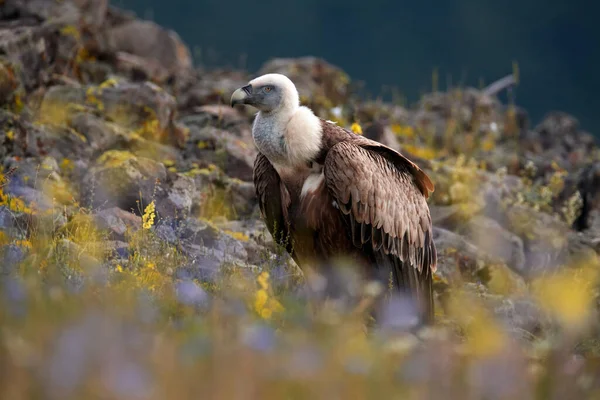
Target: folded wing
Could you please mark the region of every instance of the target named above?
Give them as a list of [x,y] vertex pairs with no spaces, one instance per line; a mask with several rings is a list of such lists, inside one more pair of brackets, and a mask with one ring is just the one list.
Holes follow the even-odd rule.
[[331,148],[325,160],[324,171],[326,186],[336,201],[340,211],[345,217],[350,227],[351,238],[355,246],[372,252],[377,260],[377,267],[388,266],[392,271],[397,288],[416,294],[427,317],[432,318],[433,301],[432,292],[432,272],[436,269],[437,255],[432,236],[432,224],[426,198],[433,189],[433,185],[425,173],[414,164],[393,150],[370,141],[340,142]]
[[253,175],[254,183],[258,200],[259,207],[268,229],[276,243],[283,245],[293,258],[297,261],[292,247],[291,239],[289,233],[289,225],[288,210],[291,202],[290,197],[277,172],[268,159],[263,154],[259,153],[255,161]]

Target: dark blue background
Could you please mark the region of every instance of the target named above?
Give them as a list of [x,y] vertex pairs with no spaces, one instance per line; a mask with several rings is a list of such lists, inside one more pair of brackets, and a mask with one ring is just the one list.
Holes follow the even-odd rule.
[[449,76],[454,86],[460,83],[477,86],[481,80],[488,83],[512,72],[512,62],[517,60],[520,71],[520,84],[516,92],[516,102],[528,110],[535,124],[549,110],[561,110],[574,114],[585,129],[600,137],[600,27],[598,2],[578,0],[567,1],[545,0],[463,0],[445,1],[423,0],[406,1],[380,0],[290,0],[286,1],[264,0],[113,0],[112,4],[133,10],[140,16],[176,30],[193,51],[196,62],[208,66],[242,66],[254,73],[268,58],[310,55],[322,57],[346,70],[352,79],[364,81],[370,93],[381,94],[383,85],[398,87],[411,103],[431,87],[433,68],[439,68],[439,88],[445,88]]

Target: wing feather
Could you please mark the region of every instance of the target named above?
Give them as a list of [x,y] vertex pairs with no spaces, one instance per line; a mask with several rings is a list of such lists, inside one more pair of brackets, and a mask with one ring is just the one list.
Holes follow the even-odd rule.
[[432,226],[427,197],[434,187],[428,176],[414,164],[398,153],[394,156],[391,149],[383,147],[383,151],[370,143],[364,147],[360,142],[343,141],[333,146],[325,158],[324,171],[326,186],[337,203],[342,214],[346,216],[349,222],[353,244],[361,249],[368,245],[373,252],[382,252],[381,257],[386,257],[393,267],[396,284],[402,289],[410,289],[422,299],[428,312],[432,312],[431,274],[436,268],[437,259],[435,246],[432,237]]
[[255,160],[253,174],[253,178],[257,197],[260,210],[268,229],[276,243],[285,247],[292,257],[297,261],[295,254],[294,254],[290,236],[288,212],[291,201],[289,193],[283,184],[277,172],[268,159],[263,154],[259,153]]

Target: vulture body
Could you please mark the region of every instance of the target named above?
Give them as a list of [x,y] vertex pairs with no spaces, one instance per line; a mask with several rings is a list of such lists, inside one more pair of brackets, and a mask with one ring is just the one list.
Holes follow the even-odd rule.
[[428,176],[415,164],[393,149],[349,131],[331,122],[320,119],[309,109],[299,104],[298,93],[293,83],[283,74],[267,74],[250,81],[248,85],[235,91],[230,105],[245,104],[256,107],[259,111],[253,123],[253,137],[259,152],[254,165],[254,183],[262,216],[275,241],[284,246],[302,270],[323,266],[336,257],[350,258],[361,267],[364,278],[382,280],[387,285],[390,275],[395,289],[415,300],[422,323],[431,323],[433,318],[432,274],[436,269],[437,255],[432,236],[432,225],[427,199],[434,187]]

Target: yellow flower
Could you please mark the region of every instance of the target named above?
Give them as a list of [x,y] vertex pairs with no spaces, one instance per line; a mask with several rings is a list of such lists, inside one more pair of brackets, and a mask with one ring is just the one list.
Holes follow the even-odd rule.
[[391,127],[392,132],[398,136],[406,138],[411,139],[415,137],[415,133],[413,128],[410,126],[403,126],[399,124],[392,124]]
[[155,205],[153,200],[145,209],[142,218],[143,225],[143,229],[149,229],[153,226],[155,217]]
[[265,271],[258,276],[257,281],[261,288],[256,292],[254,300],[254,310],[264,319],[270,319],[274,313],[283,311],[283,306],[274,298],[269,295],[269,290],[270,286],[269,281],[269,273]]
[[358,122],[354,122],[351,127],[351,129],[355,134],[362,135],[363,133],[362,129],[359,123]]
[[585,267],[577,271],[569,270],[538,279],[534,284],[534,292],[541,306],[548,312],[552,314],[567,328],[576,329],[582,326],[590,316],[594,302],[594,295],[593,288],[598,276],[596,269],[591,267]]
[[481,145],[483,151],[488,152],[492,151],[494,148],[496,144],[493,138],[487,137],[489,138],[484,139]]
[[268,300],[268,295],[266,291],[267,290],[261,289],[259,290],[258,290],[255,297],[254,306],[256,311],[260,314],[266,305]]
[[67,158],[63,158],[60,164],[60,167],[64,170],[71,171],[74,169],[74,165],[73,161]]
[[29,248],[31,249],[32,247],[32,243],[28,240],[16,240],[15,243],[18,246]]
[[419,147],[414,145],[406,144],[407,145],[403,145],[403,150],[415,156],[430,160],[436,157],[436,152],[433,148],[423,147]]
[[4,231],[0,231],[0,245],[4,245],[9,243],[10,241],[8,237]]
[[263,290],[268,290],[269,286],[269,284],[268,282],[270,277],[268,272],[264,271],[258,276],[257,280],[259,284]]

